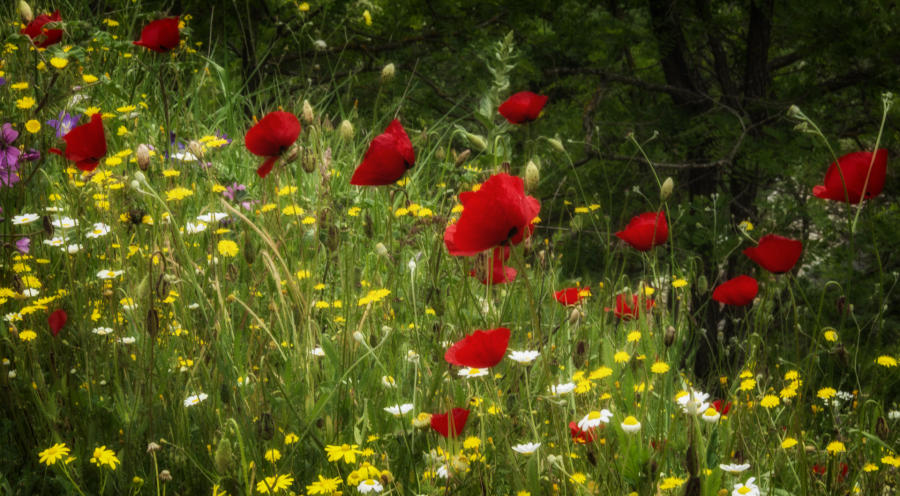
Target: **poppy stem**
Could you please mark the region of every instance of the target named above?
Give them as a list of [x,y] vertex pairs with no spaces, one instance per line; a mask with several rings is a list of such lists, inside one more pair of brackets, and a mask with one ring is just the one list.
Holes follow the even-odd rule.
[[[870,176],[876,160],[879,146],[882,138],[887,115],[892,105],[892,94],[887,93],[882,95],[883,111],[882,117],[872,156],[867,171],[865,180],[861,191],[859,200],[854,218],[851,224],[851,235],[855,233],[859,216],[862,210],[863,202],[866,198],[867,189],[869,182]],[[840,166],[837,167],[840,171]]]
[[164,126],[164,139],[163,141],[165,150],[164,163],[168,161],[170,157],[169,140],[170,132],[169,105],[168,96],[165,84],[163,78],[162,70],[158,70],[157,73],[158,79],[160,83],[160,88],[163,100]]

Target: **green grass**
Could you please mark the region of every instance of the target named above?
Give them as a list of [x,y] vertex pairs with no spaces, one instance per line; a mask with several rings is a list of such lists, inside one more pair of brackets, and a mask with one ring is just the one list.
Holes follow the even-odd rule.
[[[765,494],[888,494],[897,484],[897,367],[876,365],[876,356],[896,357],[896,351],[865,348],[862,334],[879,327],[878,316],[851,316],[837,324],[822,317],[825,290],[849,281],[811,283],[793,274],[775,276],[759,271],[761,291],[751,308],[725,313],[738,330],[736,339],[719,342],[716,329],[696,330],[695,308],[712,304],[710,287],[680,243],[693,231],[681,204],[646,192],[646,210],[666,209],[672,234],[666,244],[640,255],[613,236],[635,212],[589,198],[567,155],[492,113],[503,93],[495,86],[486,97],[490,112],[480,112],[487,148],[456,164],[466,129],[448,119],[422,126],[406,123],[418,160],[400,184],[377,188],[352,187],[348,181],[370,142],[396,114],[406,80],[399,73],[370,112],[357,111],[343,85],[313,101],[314,118],[303,124],[297,161],[279,164],[265,180],[253,174],[260,161],[243,147],[243,135],[252,124],[243,109],[271,98],[256,116],[281,108],[301,115],[303,99],[273,88],[245,96],[227,69],[188,36],[172,55],[158,55],[132,45],[126,27],[146,21],[128,10],[114,27],[85,16],[70,26],[75,43],[38,52],[7,27],[0,104],[2,114],[20,133],[15,144],[42,151],[42,159],[21,165],[22,183],[1,190],[4,243],[29,235],[31,252],[4,251],[1,350],[3,356],[0,485],[7,494],[196,494],[315,493],[309,487],[322,478],[341,478],[338,490],[353,495],[361,478],[376,478],[390,494],[726,494],[752,476]],[[460,193],[474,188],[511,160],[517,173],[532,158],[544,164],[542,219],[530,240],[513,248],[509,262],[520,274],[511,285],[486,286],[468,275],[476,260],[448,255],[442,239]],[[85,175],[46,149],[61,144],[45,121],[63,110],[82,115],[91,106],[103,111],[108,153],[96,172]],[[445,348],[475,330],[504,326],[513,330],[509,349],[541,352],[531,365],[504,360],[483,377],[466,379],[443,360]],[[64,245],[81,245],[73,254],[43,243],[52,236],[39,222],[13,226],[11,217],[25,213],[77,219]],[[684,410],[675,399],[693,388],[732,405],[729,414],[712,423]],[[582,275],[567,273],[564,246],[579,242],[604,240],[583,250],[603,258],[604,271]],[[465,431],[456,439],[443,439],[428,427],[427,414],[471,408]],[[622,292],[656,299],[656,305],[633,320],[621,320],[606,310]],[[568,425],[604,408],[614,415],[589,444],[573,442]],[[711,380],[699,382],[689,364],[701,346],[719,347],[723,358]],[[201,161],[164,160],[169,130],[188,148],[202,149]],[[719,220],[733,256],[760,236]],[[591,287],[591,295],[575,307],[559,305],[552,292],[578,284]],[[547,178],[563,174],[576,186],[573,202],[555,202]],[[184,229],[199,216],[218,211],[229,215],[196,234]],[[66,310],[69,320],[57,337],[50,333],[46,317],[57,308]],[[354,445],[355,460],[328,461],[326,446]],[[135,156],[139,144],[153,145],[156,151],[141,178]],[[38,454],[60,442],[71,451],[45,465]],[[247,185],[238,201],[227,200],[222,191],[234,183]],[[100,445],[113,451],[118,461],[113,468],[96,457]],[[395,418],[384,407],[412,402],[413,411]],[[719,468],[728,463],[749,463],[749,470],[735,476]],[[516,454],[512,445],[541,442],[534,454]],[[88,238],[94,222],[111,226],[107,235]],[[551,387],[572,382],[576,391],[553,395]],[[357,128],[349,137],[336,128],[346,118]],[[621,425],[629,415],[642,426],[632,434]],[[103,268],[124,273],[108,281],[96,277]],[[62,70],[48,65],[53,56],[69,60]],[[847,398],[823,400],[828,386]],[[24,130],[32,118],[43,124],[35,134]],[[30,108],[17,108],[23,96],[36,100]],[[205,399],[187,407],[184,402],[202,392]],[[823,330],[840,329],[832,342]],[[214,139],[226,131],[232,143]]]

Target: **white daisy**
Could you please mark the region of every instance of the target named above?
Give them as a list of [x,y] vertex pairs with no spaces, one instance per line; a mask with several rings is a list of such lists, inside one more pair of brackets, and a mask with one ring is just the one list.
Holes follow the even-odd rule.
[[387,388],[396,388],[397,386],[396,381],[392,376],[384,375],[386,376],[382,376],[381,381],[382,385]]
[[627,416],[624,420],[620,425],[623,430],[627,433],[634,433],[639,431],[641,427],[641,423],[633,416]]
[[756,477],[751,477],[744,483],[738,483],[734,485],[734,489],[731,494],[734,496],[760,496],[761,493],[759,488],[754,482]]
[[197,216],[196,219],[204,223],[208,224],[212,223],[217,222],[228,217],[228,213],[215,212],[211,212],[213,213],[209,213]]
[[720,464],[719,467],[723,470],[727,472],[735,474],[743,472],[749,469],[751,465],[747,463],[742,464]]
[[407,413],[413,409],[413,403],[405,403],[403,404],[397,404],[384,408],[385,411],[395,416],[399,416],[403,415]]
[[378,493],[382,491],[383,487],[380,482],[373,479],[365,479],[357,486],[357,490],[361,493],[365,493],[374,492]]
[[36,221],[40,219],[39,215],[31,213],[19,215],[13,217],[12,222],[15,225],[23,225],[31,223]]
[[201,393],[193,395],[186,398],[183,403],[185,407],[190,407],[200,403],[208,398],[208,395],[205,393]]
[[312,356],[321,357],[325,356],[325,354],[324,350],[320,347],[315,347],[309,351]]
[[715,423],[721,418],[721,414],[713,407],[708,407],[701,416],[701,419],[709,423]]
[[705,411],[710,406],[707,400],[710,396],[708,394],[691,389],[690,391],[682,391],[676,396],[676,400],[684,412],[690,415],[697,415]]
[[108,234],[111,228],[107,225],[103,223],[94,223],[92,230],[85,235],[88,238],[94,239],[102,237]]
[[103,336],[106,335],[113,333],[113,329],[108,327],[97,327],[92,330],[92,333]]
[[103,269],[97,273],[97,277],[104,280],[112,279],[120,276],[125,272],[121,270],[116,271],[114,270]]
[[584,431],[597,427],[602,423],[609,423],[613,413],[606,409],[599,411],[592,411],[590,412],[578,422],[577,426]]
[[572,382],[568,382],[550,386],[550,390],[553,395],[559,395],[566,394],[571,392],[575,389],[576,385]]
[[530,363],[536,359],[540,354],[538,351],[532,350],[526,350],[524,351],[511,351],[509,357],[510,359],[519,363],[526,364]]
[[128,337],[119,338],[118,341],[121,344],[126,344],[126,345],[135,343],[136,342],[136,338],[131,336],[126,336]]
[[78,226],[78,221],[69,217],[63,217],[52,221],[52,225],[57,228],[64,229],[69,229]]
[[541,445],[541,443],[527,442],[529,443],[518,444],[511,447],[515,452],[522,454],[531,454],[535,452]]
[[482,369],[470,367],[466,367],[459,370],[458,375],[464,377],[468,378],[472,378],[486,376],[488,373],[488,369]]
[[55,247],[59,247],[63,246],[66,242],[66,238],[59,236],[55,236],[47,241],[46,238],[43,242],[44,244]]
[[185,231],[189,234],[193,234],[202,232],[207,229],[207,224],[202,222],[195,223],[189,222],[186,225]]
[[79,252],[83,247],[83,245],[75,243],[76,244],[70,244],[62,249],[64,251],[69,254],[75,254]]

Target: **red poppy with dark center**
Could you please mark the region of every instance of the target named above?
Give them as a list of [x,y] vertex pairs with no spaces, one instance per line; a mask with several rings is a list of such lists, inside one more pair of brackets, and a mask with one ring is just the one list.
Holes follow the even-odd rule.
[[524,195],[524,181],[520,178],[503,173],[492,176],[476,191],[463,192],[458,196],[463,206],[463,211],[458,221],[446,228],[444,235],[444,242],[450,254],[456,256],[470,256],[499,245],[518,244],[533,231],[533,223],[540,209],[540,203],[534,197]]
[[509,259],[511,251],[509,247],[495,247],[490,257],[483,253],[476,259],[476,267],[470,271],[470,276],[478,278],[484,284],[502,284],[511,282],[515,280],[517,276],[517,269],[504,265],[504,262]]
[[444,357],[447,362],[458,366],[478,368],[489,368],[498,364],[502,359],[507,349],[511,331],[507,328],[502,327],[486,331],[477,330],[451,346],[445,353]]
[[458,408],[453,408],[450,414],[445,413],[441,414],[433,414],[431,418],[431,427],[445,438],[459,436],[462,432],[466,424],[470,412],[466,409]]
[[66,323],[68,318],[66,312],[62,309],[57,309],[48,316],[48,322],[51,332],[53,336],[57,336]]
[[245,136],[245,146],[252,153],[258,156],[267,157],[256,171],[259,177],[263,178],[271,172],[275,162],[297,139],[301,131],[301,126],[297,117],[292,113],[281,111],[274,111],[263,117],[258,123],[248,130]]
[[498,108],[499,113],[507,119],[511,124],[521,124],[536,120],[548,100],[547,96],[540,95],[527,91],[523,91],[512,95],[504,102]]
[[583,430],[579,427],[575,421],[571,421],[569,425],[570,433],[572,440],[577,443],[583,444],[590,443],[594,441],[593,429]]
[[615,235],[639,251],[647,251],[657,245],[665,243],[668,237],[668,228],[666,218],[664,212],[647,212],[632,218],[624,230],[615,233]]
[[42,14],[33,20],[24,28],[19,32],[30,37],[35,46],[39,48],[44,48],[57,43],[61,40],[63,33],[63,29],[49,29],[44,27],[49,23],[61,22],[61,16],[58,9],[51,14]]
[[743,253],[763,268],[773,273],[778,274],[790,271],[798,261],[802,253],[802,242],[795,240],[772,234],[768,234],[760,239],[757,246],[744,249]]
[[[640,312],[639,295],[634,295],[628,296],[624,294],[618,294],[616,297],[616,307],[612,309],[606,306],[605,311],[613,311],[616,317],[625,320],[629,320],[638,317]],[[646,299],[644,302],[644,306],[647,311],[655,305],[655,301],[651,299]]]
[[719,414],[723,415],[727,415],[731,408],[732,404],[730,401],[726,403],[722,400],[718,399],[712,402],[712,406]]
[[831,163],[824,180],[824,185],[818,185],[813,188],[813,194],[819,198],[842,202],[859,203],[861,199],[871,199],[878,195],[882,192],[886,178],[887,150],[879,149],[874,155],[874,161],[872,152],[856,152],[844,155],[838,159],[837,163]]
[[65,153],[57,148],[50,148],[49,152],[60,155],[73,162],[80,171],[91,171],[95,169],[100,161],[107,153],[107,147],[101,113],[92,114],[90,122],[77,126],[67,133],[63,138],[66,143]]
[[574,287],[565,289],[555,292],[554,296],[557,301],[563,305],[568,306],[577,304],[585,297],[590,294],[590,289],[589,285],[584,287]]
[[133,42],[134,45],[145,47],[158,53],[165,53],[177,47],[180,43],[179,22],[179,17],[166,18],[154,21],[144,27],[139,40]]
[[383,133],[375,138],[370,144],[361,164],[357,167],[351,179],[351,184],[356,185],[372,186],[392,184],[401,178],[407,170],[413,167],[415,160],[415,154],[410,140],[399,120],[394,119],[387,127]]
[[712,295],[712,299],[721,303],[729,305],[742,306],[752,303],[757,294],[759,289],[757,280],[752,277],[744,275],[740,275],[725,282],[717,286],[714,290]]

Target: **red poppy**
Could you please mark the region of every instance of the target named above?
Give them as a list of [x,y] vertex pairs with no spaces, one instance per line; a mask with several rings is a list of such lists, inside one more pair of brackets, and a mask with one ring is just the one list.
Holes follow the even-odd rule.
[[579,427],[575,421],[569,422],[569,427],[572,440],[577,443],[582,444],[590,443],[594,441],[593,428],[587,430],[583,430]]
[[56,148],[50,148],[49,152],[59,155],[64,155],[67,160],[74,162],[78,169],[84,171],[91,171],[95,169],[100,161],[107,153],[107,147],[101,113],[92,114],[90,122],[77,126],[67,133],[63,138],[66,143],[65,153]]
[[57,43],[61,40],[64,31],[60,29],[48,29],[44,27],[47,23],[61,22],[61,16],[58,9],[51,14],[42,14],[33,20],[24,28],[19,32],[30,37],[36,47],[44,48]]
[[[450,414],[445,413],[441,414],[433,414],[431,418],[431,427],[445,438],[450,437],[456,437],[461,434],[466,424],[470,412],[466,409],[458,408],[453,408]],[[452,416],[452,426],[447,419]]]
[[414,166],[415,154],[410,140],[399,120],[394,119],[387,127],[383,133],[375,138],[371,142],[362,162],[356,169],[351,179],[351,185],[373,186],[392,184],[401,178],[407,170]]
[[865,192],[864,199],[871,199],[878,195],[882,192],[886,177],[887,153],[886,149],[879,149],[873,159],[873,152],[856,152],[845,155],[839,158],[837,163],[833,162],[826,173],[823,185],[814,186],[813,193],[816,197],[826,199],[843,202],[859,203],[863,195],[863,189],[865,184]]
[[802,242],[795,240],[772,234],[768,234],[760,239],[757,246],[744,249],[743,253],[754,261],[759,265],[770,272],[778,274],[790,271],[798,261],[802,253]]
[[590,289],[589,285],[584,287],[574,287],[565,289],[555,292],[554,296],[557,301],[563,305],[568,306],[577,304],[585,297],[590,294]]
[[271,172],[275,162],[297,139],[301,131],[301,126],[297,117],[292,113],[281,111],[274,111],[263,117],[260,121],[247,131],[245,138],[245,146],[252,153],[256,155],[266,157],[266,159],[256,171],[259,177],[263,178]]
[[664,212],[647,212],[634,217],[631,220],[624,230],[615,233],[616,236],[626,242],[634,248],[640,251],[647,251],[657,245],[665,243],[668,237],[668,228],[666,218]]
[[444,357],[447,362],[458,366],[478,368],[489,368],[494,366],[502,360],[507,349],[510,336],[510,329],[502,327],[485,331],[477,330],[451,346],[445,353]]
[[133,42],[134,45],[142,46],[159,53],[165,53],[177,47],[180,43],[179,22],[179,17],[166,18],[154,21],[144,27],[139,40]]
[[48,316],[48,322],[51,332],[53,336],[57,336],[66,323],[68,318],[66,312],[62,309],[57,309]]
[[470,256],[499,245],[519,243],[533,231],[533,223],[540,209],[540,201],[530,196],[526,196],[524,190],[524,181],[520,178],[503,173],[492,176],[476,191],[463,192],[458,196],[464,208],[458,221],[446,228],[444,235],[444,242],[450,254],[456,256]]
[[507,119],[511,124],[521,124],[536,120],[548,100],[548,96],[539,95],[528,91],[524,91],[512,95],[503,103],[498,108],[499,113]]
[[721,303],[729,305],[741,306],[750,304],[758,293],[759,288],[758,283],[752,276],[740,275],[725,282],[717,286],[714,290],[712,295],[712,299]]
[[[494,285],[508,283],[514,281],[517,276],[517,269],[504,265],[504,263],[510,256],[511,251],[509,247],[495,247],[488,261],[488,257],[477,257],[475,268],[470,271],[470,276],[478,278],[485,285],[490,284]],[[490,274],[485,273],[485,264],[490,264]]]
[[712,402],[713,407],[719,414],[723,415],[727,415],[730,410],[732,403],[730,402],[724,403],[723,400],[717,399]]
[[[630,298],[624,294],[618,294],[616,297],[616,306],[614,310],[606,306],[605,311],[613,310],[615,317],[625,320],[629,320],[638,317],[640,308],[638,295],[631,295]],[[655,305],[655,301],[651,299],[646,299],[644,302],[644,306],[646,310],[650,310]],[[629,304],[629,300],[631,300],[631,304]]]

